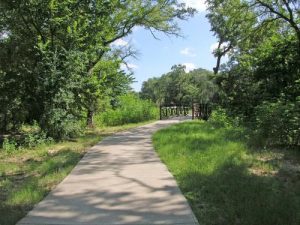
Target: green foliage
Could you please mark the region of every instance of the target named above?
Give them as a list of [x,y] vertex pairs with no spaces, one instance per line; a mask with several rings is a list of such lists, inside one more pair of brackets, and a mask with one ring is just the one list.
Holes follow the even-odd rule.
[[130,48],[118,49],[112,46],[113,42],[130,34],[135,26],[142,26],[152,32],[157,31],[172,35],[179,35],[179,30],[176,19],[185,19],[193,14],[194,10],[186,7],[173,0],[164,1],[140,0],[121,1],[117,0],[106,1],[48,0],[18,1],[2,0],[0,6],[0,132],[17,132],[22,124],[37,121],[42,129],[48,136],[52,136],[56,139],[62,139],[75,135],[81,129],[76,122],[85,118],[92,122],[92,117],[101,105],[100,101],[108,96],[113,100],[127,88],[132,81],[132,77],[121,70],[120,66],[125,57],[134,55]]
[[298,117],[299,113],[299,100],[300,88],[299,84],[300,68],[297,62],[299,58],[296,51],[296,44],[293,39],[282,39],[275,35],[273,39],[262,44],[258,48],[253,50],[252,56],[244,55],[239,56],[239,64],[232,66],[228,65],[228,70],[219,75],[219,83],[224,95],[222,101],[222,105],[227,108],[228,112],[233,116],[242,118],[245,124],[254,131],[254,134],[257,139],[256,144],[267,145],[278,145],[299,146],[299,121]]
[[48,136],[50,136],[56,139],[62,139],[70,137],[73,137],[81,132],[82,128],[79,123],[82,119],[82,103],[81,99],[84,94],[82,90],[86,83],[85,73],[84,69],[86,62],[86,55],[76,52],[66,52],[62,50],[59,52],[57,51],[53,53],[43,49],[43,63],[40,65],[43,70],[40,87],[44,87],[39,95],[44,97],[38,101],[43,104],[43,110],[38,120],[42,130],[46,132]]
[[17,149],[17,144],[15,140],[11,140],[8,138],[4,138],[3,144],[2,145],[2,149],[5,151],[9,153],[11,153]]
[[294,1],[285,1],[253,0],[249,1],[229,0],[224,1],[214,0],[208,0],[208,15],[212,28],[220,42],[231,46],[231,51],[228,52],[229,60],[227,64],[222,66],[222,71],[216,76],[216,81],[220,89],[220,104],[225,107],[230,117],[237,117],[252,130],[257,139],[256,144],[267,145],[285,145],[299,147],[299,105],[300,87],[299,83],[300,75],[300,44],[299,13],[299,5],[294,4]]
[[262,142],[258,144],[265,146],[274,145],[278,145],[295,146],[300,145],[300,117],[299,119],[300,111],[300,100],[296,101],[296,103],[279,100],[274,103],[270,102],[266,102],[256,108],[256,113],[255,136],[256,140]]
[[38,146],[47,145],[51,144],[53,142],[53,138],[48,136],[47,135],[45,131],[42,131],[36,121],[31,125],[22,125],[22,128],[20,129],[20,133],[12,135],[9,136],[4,138],[4,140],[2,144],[2,149],[8,153],[12,153],[16,150],[31,149]]
[[58,108],[56,109],[51,109],[47,112],[43,118],[43,124],[42,122],[43,129],[49,136],[54,138],[55,139],[66,139],[66,138],[78,136],[83,130],[82,122],[77,118],[71,114],[69,114],[62,109]]
[[143,100],[139,99],[136,95],[132,94],[129,94],[118,97],[117,106],[115,109],[110,109],[96,116],[97,125],[101,126],[105,125],[106,126],[114,126],[121,125],[129,123],[135,123],[149,120],[158,119],[159,113],[158,109],[153,103],[148,100]]
[[209,118],[209,122],[213,124],[217,127],[222,127],[231,128],[235,125],[237,125],[237,119],[235,119],[235,120],[229,117],[225,109],[219,108],[213,110],[211,116]]
[[22,134],[19,135],[15,137],[13,136],[4,138],[4,140],[2,144],[2,149],[8,153],[12,153],[17,150],[22,150],[26,148],[32,149],[33,148],[39,146],[51,144],[54,140],[50,137],[47,137],[46,133],[42,131],[40,132],[30,132]]
[[143,83],[142,89],[140,94],[142,98],[146,99],[150,99],[158,105],[191,105],[193,102],[206,103],[212,100],[217,91],[217,88],[212,79],[212,73],[206,70],[202,69],[197,69],[192,71],[188,73],[185,72],[185,66],[180,65],[176,65],[172,67],[172,71],[168,73],[163,75],[159,78],[151,78]]
[[[0,216],[0,225],[14,225],[23,217],[60,182],[65,178],[86,152],[92,146],[99,142],[102,138],[115,132],[122,131],[136,127],[147,123],[140,123],[138,124],[129,124],[124,126],[114,127],[106,127],[103,129],[97,129],[89,130],[85,134],[70,141],[65,141],[37,146],[32,149],[24,147],[22,151],[15,151],[11,154],[0,149]],[[21,127],[26,132],[36,132],[41,129],[35,126],[26,126]]]
[[51,137],[47,137],[46,133],[44,132],[40,132],[38,133],[29,133],[25,135],[24,140],[21,146],[22,148],[26,147],[27,148],[32,148],[34,147],[43,145],[52,143],[53,139]]

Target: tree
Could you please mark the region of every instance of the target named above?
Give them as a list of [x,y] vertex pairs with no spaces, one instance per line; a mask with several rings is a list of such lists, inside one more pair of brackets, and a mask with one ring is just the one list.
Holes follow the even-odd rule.
[[[300,144],[300,129],[296,128],[300,123],[298,116],[299,112],[299,93],[300,67],[299,28],[300,24],[299,11],[299,4],[295,1],[284,1],[254,0],[250,1],[232,0],[221,1],[217,0],[210,0],[208,17],[212,25],[212,29],[219,40],[219,45],[224,42],[231,47],[229,54],[229,61],[215,78],[222,93],[222,105],[227,108],[231,115],[240,117],[246,125],[252,128],[257,135],[266,139],[266,143],[296,145]],[[225,48],[217,50],[218,61],[223,55]],[[273,122],[269,123],[271,117]],[[217,66],[215,72],[218,72]]]
[[211,72],[203,69],[196,69],[186,74],[183,80],[183,88],[184,98],[183,102],[187,102],[185,104],[191,105],[193,102],[198,103],[210,103],[212,102],[214,97],[218,92],[217,86],[214,82],[213,77]]
[[140,96],[145,99],[150,99],[158,105],[191,105],[193,102],[206,103],[210,102],[217,91],[216,86],[213,81],[211,72],[203,69],[197,69],[192,71],[188,73],[185,72],[185,66],[181,65],[174,65],[169,73],[165,74],[158,78],[151,78],[143,83]]
[[[30,1],[10,0],[2,0],[0,4],[0,33],[6,33],[8,37],[0,40],[2,59],[0,63],[0,78],[4,85],[0,88],[3,104],[0,114],[2,131],[10,129],[8,124],[17,129],[19,124],[36,120],[45,130],[62,129],[67,126],[63,121],[69,121],[72,127],[77,120],[83,117],[83,111],[86,111],[87,122],[91,123],[97,104],[99,92],[103,91],[100,84],[107,80],[98,66],[110,56],[112,51],[111,44],[115,41],[130,34],[135,26],[142,26],[154,33],[158,31],[170,35],[179,35],[179,29],[175,19],[184,19],[193,14],[194,11],[172,0],[129,0],[125,1],[113,0],[109,1],[99,0],[34,0]],[[119,55],[112,59],[119,67],[123,57]],[[121,81],[123,78],[123,72],[118,68],[118,73]],[[113,72],[109,75],[114,76],[116,70],[114,66]],[[5,88],[9,84],[14,90]],[[19,116],[13,115],[13,112],[18,112]],[[116,81],[108,84],[114,85]]]
[[208,8],[208,12],[207,17],[211,24],[212,30],[218,39],[218,46],[214,53],[214,54],[217,59],[216,67],[214,69],[215,74],[219,72],[221,58],[226,55],[230,51],[246,51],[252,48],[253,44],[257,44],[268,38],[274,34],[274,32],[286,33],[288,35],[294,33],[297,38],[299,55],[300,53],[300,17],[299,13],[300,7],[296,0],[282,0],[278,1],[264,0],[253,0],[249,1],[235,0],[228,0],[224,1],[218,0],[207,0]]

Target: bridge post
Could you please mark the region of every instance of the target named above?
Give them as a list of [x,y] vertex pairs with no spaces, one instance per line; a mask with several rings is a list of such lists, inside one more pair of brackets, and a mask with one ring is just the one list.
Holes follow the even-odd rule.
[[194,104],[192,102],[192,120],[194,120],[194,115],[195,117],[194,112]]
[[162,106],[160,104],[160,120],[162,120]]

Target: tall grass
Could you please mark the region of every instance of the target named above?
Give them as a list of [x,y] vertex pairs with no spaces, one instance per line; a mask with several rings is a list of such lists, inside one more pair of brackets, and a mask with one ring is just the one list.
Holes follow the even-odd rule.
[[109,109],[106,111],[101,113],[96,116],[96,126],[116,126],[125,124],[141,122],[156,119],[158,119],[159,115],[159,109],[155,105],[155,104],[148,100],[143,100],[132,94],[129,94],[119,97],[118,101],[118,105],[116,109]]

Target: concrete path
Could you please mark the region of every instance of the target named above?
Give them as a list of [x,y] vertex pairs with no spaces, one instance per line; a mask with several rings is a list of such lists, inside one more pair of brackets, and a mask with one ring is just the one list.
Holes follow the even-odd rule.
[[170,120],[160,121],[124,132],[118,133],[105,139],[90,150],[72,171],[59,185],[24,218],[17,223],[21,225],[29,224],[34,225],[72,225],[155,225],[159,224],[170,225],[198,225],[197,221],[184,197],[181,193],[174,179],[166,167],[160,160],[154,150],[151,143],[151,135],[157,130],[172,124],[179,122],[179,118]]

